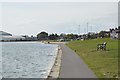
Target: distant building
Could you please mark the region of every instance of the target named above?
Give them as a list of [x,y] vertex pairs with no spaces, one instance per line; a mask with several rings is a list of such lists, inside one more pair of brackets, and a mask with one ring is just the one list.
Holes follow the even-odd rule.
[[28,37],[30,36],[25,36],[25,41],[37,41],[39,39],[36,37],[32,37],[34,36]]
[[66,41],[63,39],[59,39],[60,42]]
[[120,28],[116,28],[114,29],[110,29],[110,38],[113,39],[120,39]]
[[26,36],[13,36],[12,34],[2,31],[0,31],[0,41],[6,41],[4,42],[9,41],[37,41],[38,40],[37,37],[33,37],[32,35],[31,37],[24,35]]
[[12,34],[2,31],[0,31],[0,35],[3,36],[12,36]]
[[85,34],[81,35],[81,40],[86,40],[88,38],[88,34]]
[[26,37],[18,36],[12,36],[12,34],[2,31],[0,31],[0,41],[18,41],[26,39],[24,38]]
[[2,36],[2,41],[20,41],[25,40],[25,37],[19,36]]

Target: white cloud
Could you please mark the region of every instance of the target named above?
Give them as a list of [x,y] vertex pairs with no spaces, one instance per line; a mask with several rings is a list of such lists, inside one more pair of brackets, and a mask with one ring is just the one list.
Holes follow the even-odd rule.
[[[108,26],[115,26],[117,23],[117,13],[118,8],[117,3],[109,3],[111,2],[106,3],[106,2],[101,3],[95,2],[97,3],[92,3],[88,2],[84,3],[73,3],[75,2],[67,3],[31,3],[27,2],[21,3],[17,2],[19,3],[2,3],[2,11],[3,15],[2,16],[3,30],[11,32],[15,34],[34,34],[34,35],[38,32],[42,31],[43,30],[47,31],[50,33],[55,32],[59,33],[64,32],[68,33],[71,32],[77,33],[77,29],[79,24],[81,24],[81,32],[84,32],[84,28],[86,27],[86,23],[88,22],[92,24],[96,24],[96,26],[101,26],[99,25]],[[99,30],[103,28],[99,27]],[[110,27],[106,27],[105,29],[106,29]]]

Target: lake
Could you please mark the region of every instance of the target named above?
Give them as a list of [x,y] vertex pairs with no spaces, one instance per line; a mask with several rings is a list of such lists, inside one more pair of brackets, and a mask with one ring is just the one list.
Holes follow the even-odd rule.
[[54,63],[57,53],[58,46],[57,45],[49,44],[45,44],[38,42],[1,42],[2,44],[2,68],[0,67],[2,70],[2,77],[7,78],[47,78],[47,76],[48,76],[51,69]]

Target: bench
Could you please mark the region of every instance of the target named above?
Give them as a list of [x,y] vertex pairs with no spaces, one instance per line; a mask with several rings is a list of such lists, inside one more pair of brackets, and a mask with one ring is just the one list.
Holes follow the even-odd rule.
[[101,44],[97,44],[97,50],[106,50],[106,48],[107,42],[105,42]]

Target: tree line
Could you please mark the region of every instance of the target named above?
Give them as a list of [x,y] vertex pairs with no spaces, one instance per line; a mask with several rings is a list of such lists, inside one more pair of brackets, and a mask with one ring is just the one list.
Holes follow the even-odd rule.
[[41,32],[38,34],[37,35],[38,40],[52,40],[65,39],[75,39],[79,37],[77,34],[71,34],[73,33],[69,34],[62,34],[58,35],[57,33],[53,34],[55,33],[49,34],[46,32]]
[[[71,33],[69,34],[62,34],[58,35],[57,33],[53,34],[55,33],[49,34],[48,33],[43,31],[44,32],[41,32],[38,34],[37,35],[38,40],[53,40],[64,39],[68,40],[73,39],[73,40],[78,39],[89,39],[102,38],[110,38],[110,34],[112,30],[113,30],[115,29],[111,29],[108,31],[100,31],[99,33],[91,32],[90,32],[86,34],[80,35]],[[120,25],[117,29],[116,27],[115,30],[119,30],[120,32]]]
[[48,34],[47,32],[41,32],[38,34],[37,35],[38,40],[53,40],[64,39],[68,40],[73,39],[71,40],[82,39],[94,39],[99,37],[100,38],[106,38],[110,37],[110,32],[104,31],[102,31],[98,33],[90,33],[90,32],[87,34],[80,35],[71,33],[72,34],[62,34],[58,35],[57,33]]

